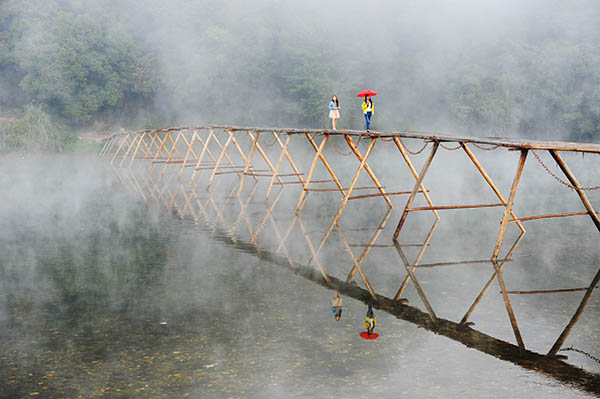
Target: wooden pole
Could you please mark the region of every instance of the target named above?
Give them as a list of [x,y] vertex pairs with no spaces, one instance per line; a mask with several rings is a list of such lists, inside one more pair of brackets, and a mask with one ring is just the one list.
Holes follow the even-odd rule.
[[102,148],[98,155],[99,158],[103,158],[105,151],[107,148],[111,140],[110,136],[109,138],[105,139],[104,138],[104,143]]
[[412,208],[408,208],[407,211],[411,211],[436,210],[446,210],[467,209],[478,208],[491,207],[495,207],[504,206],[504,203],[495,203],[493,204],[478,204],[458,205],[438,206],[418,207]]
[[[320,158],[320,155],[327,142],[329,137],[328,135],[324,135],[323,139],[321,143],[317,149],[306,180],[303,185],[303,189],[301,193],[295,209],[296,214],[298,214],[302,208],[307,192],[306,190],[309,186],[317,163]],[[310,136],[307,134],[306,136],[311,144],[316,145]],[[339,185],[339,186],[341,190],[341,185]]]
[[429,168],[439,146],[439,142],[435,141],[433,145],[431,152],[418,176],[417,180],[414,186],[411,194],[405,206],[403,213],[396,229],[393,236],[393,240],[396,241],[399,234],[404,224],[408,214],[408,210],[412,204],[419,189],[424,190],[424,187],[422,187],[422,183],[425,176]]
[[[418,253],[413,262],[413,267],[419,264],[425,251],[429,245],[429,243],[438,224],[440,219],[436,218],[433,223],[429,231],[425,240],[421,246],[420,244],[420,249]],[[408,282],[411,278],[411,274],[408,274],[403,281],[401,286],[394,297],[394,300],[399,300],[404,291],[407,286]],[[406,261],[405,266],[411,266],[408,261],[403,252],[401,256],[403,262]],[[395,239],[393,242],[396,249],[403,247]]]
[[[342,186],[339,180],[333,171],[333,170],[326,159],[325,158],[323,154],[323,153],[324,148],[319,154],[318,158],[320,159],[340,191],[342,195],[344,194]],[[317,151],[317,146],[314,140],[310,135],[306,134],[306,136],[309,142],[315,151]],[[324,135],[329,139],[329,134]]]
[[338,224],[336,224],[336,229],[345,248],[349,254],[352,260],[354,265],[352,270],[356,269],[359,273],[363,282],[367,288],[371,296],[374,300],[378,300],[377,299],[376,295],[361,266],[362,262],[364,261],[364,257],[361,256],[361,259],[357,260],[354,255],[346,240],[342,230]]
[[146,134],[146,132],[142,133],[139,141],[134,152],[128,165],[129,169],[136,158],[136,156],[142,143],[145,138]]
[[[368,244],[367,244],[350,272],[347,277],[346,282],[351,282],[354,278],[356,272],[370,251],[380,234],[383,230],[392,212],[392,208],[388,208],[388,210],[385,215]],[[352,253],[350,246],[345,242],[348,252]],[[354,258],[353,253],[352,256]]]
[[232,140],[232,136],[230,136],[226,142],[224,147],[223,147],[220,155],[219,156],[211,174],[206,190],[209,191],[211,185],[215,175],[223,158],[225,155],[226,150],[230,144]]
[[[366,161],[364,167],[370,177],[383,197],[390,208],[393,208],[393,205],[384,189],[380,183],[376,176]],[[360,163],[363,161],[363,157],[360,153],[353,140],[351,136],[343,135],[346,141]]]
[[154,164],[162,152],[163,149],[165,145],[167,139],[170,134],[170,132],[166,132],[164,139],[162,140],[158,150],[149,167],[147,171],[147,175],[148,174],[150,173],[152,169]]
[[144,140],[144,144],[146,147],[146,152],[145,152],[143,157],[142,158],[143,160],[140,167],[142,169],[144,168],[146,160],[150,158],[150,155],[155,145],[156,138],[159,134],[156,132],[152,132],[148,134],[152,136],[151,141],[149,147],[148,144],[147,146],[145,141]]
[[111,160],[111,164],[112,164],[123,146],[129,137],[129,134],[128,134],[124,136],[123,137],[119,146],[113,156]]
[[376,142],[377,138],[373,137],[371,140],[367,148],[359,166],[357,170],[349,187],[345,193],[340,205],[338,212],[334,219],[334,224],[337,224],[342,214],[350,196],[358,180],[361,173],[364,168]]
[[[587,212],[575,212],[559,214],[552,214],[540,215],[508,220],[508,223],[512,223],[522,221],[527,221],[540,219],[564,217],[582,215],[587,215],[590,213],[586,211]],[[594,212],[598,215],[600,213],[598,212]]]
[[[565,293],[585,291],[586,291],[590,288],[589,287],[585,287],[583,288],[561,289],[543,290],[521,291],[507,291],[508,294],[531,295],[538,294],[544,294]],[[594,288],[596,289],[599,287],[597,286]]]
[[196,161],[197,161],[198,158],[193,150],[193,144],[196,138],[197,134],[196,130],[192,130],[192,136],[190,141],[186,140],[185,133],[182,137],[182,138],[184,142],[187,147],[186,153],[183,160],[178,176],[178,182],[180,182],[185,168],[187,165],[187,159],[188,159],[190,152]]
[[500,287],[503,298],[505,305],[510,321],[516,340],[520,349],[525,350],[525,348],[522,337],[519,330],[515,315],[513,311],[511,303],[507,293],[506,287],[502,275],[500,268],[496,259],[492,259],[491,261],[496,272],[496,278]]
[[[394,137],[394,141],[404,160],[415,179],[418,180],[419,176],[411,161],[405,148],[399,137]],[[434,206],[428,194],[429,190],[426,190],[424,186],[421,183],[419,192],[423,192],[425,198],[427,202],[430,206]],[[439,214],[436,210],[432,210],[433,214],[435,215],[436,219],[440,218]]]
[[112,137],[110,140],[110,143],[106,150],[104,154],[104,158],[107,158],[108,154],[110,154],[110,153],[118,140],[117,141],[116,137]]
[[[463,149],[472,162],[485,180],[492,189],[502,204],[506,206],[506,201],[499,190],[494,183],[483,167],[474,154],[463,141],[460,144]],[[524,226],[519,222],[517,222],[519,227],[522,232],[526,232]],[[510,213],[512,218],[517,220],[517,218],[512,208]]]
[[[451,266],[464,265],[483,264],[487,264],[491,261],[488,259],[484,259],[480,260],[468,260],[458,261],[446,262],[432,263],[426,264],[412,265],[416,268],[429,268],[442,267]],[[501,262],[505,260],[510,261],[513,259],[503,259],[498,261]]]
[[506,228],[507,224],[508,218],[511,213],[518,186],[525,162],[528,154],[528,150],[521,150],[521,153],[516,173],[513,182],[510,193],[509,198],[506,204],[501,224],[493,254],[491,259],[494,261],[497,259],[502,243]]
[[572,185],[573,185],[583,204],[591,218],[597,229],[600,231],[600,220],[597,214],[594,210],[586,195],[584,191],[581,187],[578,181],[574,175],[570,170],[567,165],[559,154],[556,150],[549,150],[551,155]]
[[213,136],[213,132],[212,129],[209,129],[209,136],[203,143],[201,138],[199,136],[199,141],[203,144],[203,148],[199,157],[198,158],[194,171],[190,179],[189,183],[190,187],[193,187],[193,182],[195,179],[197,173],[200,168],[200,166],[205,154],[207,153],[208,146]]
[[177,148],[177,144],[182,134],[182,131],[180,130],[175,140],[173,141],[171,137],[171,139],[172,147],[168,157],[167,161],[166,161],[161,174],[161,180],[164,175],[171,160],[174,153]]
[[[396,244],[396,249],[404,264],[408,274],[414,285],[420,298],[425,306],[429,314],[431,319],[434,323],[437,322],[437,317],[421,286],[420,285],[414,274],[413,269],[409,264],[408,260],[400,246],[398,245],[398,241],[394,241],[395,246]],[[435,223],[437,224],[437,219]]]
[[265,198],[265,202],[268,207],[268,202],[275,180],[275,176],[279,174],[279,170],[284,157],[285,152],[290,141],[292,136],[288,134],[285,145],[281,146],[281,142],[278,137],[275,131],[271,132],[275,138],[279,143],[282,149],[280,156],[277,163],[275,167],[275,171],[271,179]]
[[[240,155],[244,163],[244,165],[248,165],[248,161],[247,157],[241,148],[237,141],[235,137],[235,132],[227,129],[227,133],[231,136],[234,146]],[[254,180],[257,181],[256,176],[253,175]],[[250,131],[246,132],[250,135],[249,133]],[[238,176],[240,176],[239,173]],[[243,177],[243,172],[242,175]]]
[[[566,340],[572,329],[578,321],[585,309],[591,298],[594,291],[597,287],[600,280],[600,269],[599,269],[585,293],[583,298],[576,311],[569,322],[556,341],[548,353],[548,355],[555,355],[562,346],[565,340]],[[577,187],[579,185],[572,184]]]
[[[248,135],[252,138],[252,142],[250,152],[247,158],[245,158],[245,167],[242,175],[240,181],[238,192],[238,197],[242,191],[247,174],[251,167],[251,164],[254,153],[255,152],[259,137],[259,133],[255,137],[251,135],[250,131],[248,131]],[[253,175],[256,181],[256,178],[253,173]]]
[[[284,149],[282,146],[282,149],[285,154],[286,158],[288,161],[294,172],[297,177],[300,184],[304,184],[304,181],[302,177],[303,173],[299,171],[289,153],[287,143]],[[282,145],[281,141],[277,135],[276,134],[276,138],[280,146]],[[290,139],[291,139],[292,135],[289,135]]]
[[[496,277],[496,272],[494,272],[472,304],[463,317],[459,323],[460,324],[465,324],[468,320],[473,312],[480,302],[492,284]],[[525,235],[525,231],[524,233],[523,230],[508,252],[501,264],[500,262],[499,269],[501,270],[511,257],[518,245]]]
[[325,281],[330,282],[330,280],[324,268],[318,258],[318,254],[321,246],[317,249],[315,249],[309,236],[305,229],[303,224],[301,220],[298,215],[298,224],[304,236],[307,243],[312,254],[311,258],[307,264],[309,267],[313,260],[314,260],[318,267]]
[[126,160],[134,145],[139,142],[139,138],[142,136],[138,134],[134,134],[130,144],[129,145],[125,154],[121,160],[120,164],[119,162],[119,167],[123,167],[123,162]]
[[[235,173],[240,177],[241,173],[236,166],[230,157],[226,150],[227,150],[228,145],[224,146],[221,143],[217,136],[213,134],[213,137],[215,142],[222,150],[221,156],[222,155],[224,155],[233,169],[234,169]],[[235,142],[235,138],[230,133],[229,139],[233,139]]]
[[[282,182],[279,176],[276,174],[275,169],[267,155],[262,148],[262,147],[258,141],[258,137],[260,133],[257,132],[256,135],[256,148],[263,159],[273,174],[280,183]],[[254,137],[250,130],[248,132],[249,136],[254,139]]]

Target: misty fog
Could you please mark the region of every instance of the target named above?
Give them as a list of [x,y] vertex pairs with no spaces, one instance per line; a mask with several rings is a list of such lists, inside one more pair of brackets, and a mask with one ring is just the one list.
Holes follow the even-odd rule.
[[[374,131],[418,130],[453,135],[496,136],[596,142],[600,119],[600,26],[600,5],[592,1],[340,1],[257,1],[5,0],[0,2],[0,335],[5,347],[0,353],[0,399],[18,397],[208,397],[432,397],[588,397],[598,394],[599,363],[581,353],[566,352],[565,370],[583,369],[590,379],[582,385],[569,375],[503,360],[502,354],[482,351],[376,306],[378,340],[364,341],[359,337],[370,296],[361,272],[346,282],[349,272],[364,253],[361,268],[377,295],[391,300],[400,291],[409,311],[433,312],[456,325],[496,270],[489,260],[497,238],[503,207],[445,211],[436,225],[431,212],[411,212],[398,242],[409,263],[422,255],[412,278],[392,238],[408,196],[394,196],[391,214],[381,196],[349,202],[338,224],[331,224],[341,202],[338,191],[311,192],[300,215],[294,213],[302,185],[278,187],[265,203],[266,180],[247,178],[242,191],[236,174],[221,174],[207,191],[209,169],[202,172],[191,189],[188,183],[193,167],[177,175],[181,164],[149,167],[151,156],[120,164],[97,156],[101,143],[76,151],[86,133],[108,134],[125,129],[215,124],[291,128],[330,128],[327,105],[334,93],[341,101],[339,129],[364,129],[358,90],[375,89]],[[599,267],[597,231],[587,215],[528,222],[522,241],[515,223],[509,225],[500,258],[516,245],[501,274],[509,290],[545,290],[587,287]],[[579,306],[583,292],[509,296],[526,349],[545,355]],[[424,183],[436,205],[495,203],[498,199],[463,152],[440,148]],[[584,210],[575,192],[559,182],[529,155],[513,210],[519,217]],[[469,329],[515,346],[515,335],[498,282],[493,283],[469,319]],[[368,162],[388,192],[412,190],[415,180],[393,144],[379,139]],[[520,152],[501,148],[477,152],[477,156],[503,195],[510,191]],[[597,357],[599,304],[596,293],[565,343]],[[341,137],[332,137],[324,153],[347,188],[358,165]],[[598,185],[597,154],[562,153],[583,186]],[[330,312],[334,289],[321,281],[323,272],[364,295],[343,295],[343,316],[338,323]],[[315,152],[302,135],[294,136],[290,150],[302,174],[309,170]],[[260,143],[273,161],[281,150],[264,130]],[[431,147],[409,157],[419,171]],[[414,153],[424,144],[421,140],[405,139],[405,146]],[[539,150],[540,158],[560,174],[549,155]],[[597,189],[586,191],[593,205],[600,199]],[[373,185],[364,171],[356,185]],[[321,164],[314,179],[330,178]],[[247,151],[251,144],[246,136],[238,141]],[[255,167],[268,169],[255,153]],[[428,205],[420,194],[413,206]],[[364,152],[368,139],[355,141]]]
[[[215,124],[323,128],[329,125],[326,106],[334,93],[342,100],[340,128],[361,128],[363,124],[357,92],[367,87],[378,92],[374,125],[376,130],[408,130],[437,131],[445,133],[594,141],[600,114],[597,107],[600,97],[597,64],[600,56],[597,21],[600,9],[594,1],[414,1],[402,2],[380,1],[367,4],[357,1],[173,1],[169,2],[116,0],[86,1],[58,0],[22,3],[9,0],[2,6],[9,31],[3,61],[2,87],[6,88],[2,103],[7,110],[25,101],[41,101],[51,113],[66,116],[67,120],[109,129],[122,122],[129,128],[160,127],[176,124]],[[102,56],[102,51],[119,52],[125,46],[128,52],[117,64],[96,66],[75,56],[89,51],[88,57]],[[85,36],[104,37],[102,47],[96,50]],[[109,76],[121,74],[125,65],[132,70],[123,75],[130,82],[122,82]],[[74,65],[60,64],[61,53],[71,57]],[[82,95],[76,85],[90,85]],[[111,84],[98,93],[99,84]],[[55,65],[50,72],[42,65]],[[98,74],[108,74],[95,83]],[[99,63],[113,62],[101,57]],[[74,80],[80,74],[88,79]]]

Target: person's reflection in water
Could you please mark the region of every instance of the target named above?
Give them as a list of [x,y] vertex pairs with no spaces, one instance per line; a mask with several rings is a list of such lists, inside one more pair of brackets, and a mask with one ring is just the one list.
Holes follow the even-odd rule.
[[373,334],[373,331],[376,325],[376,319],[373,312],[372,306],[369,303],[365,322],[365,326],[367,330],[367,334],[369,335]]
[[335,295],[334,296],[331,301],[332,301],[332,307],[331,309],[333,313],[336,320],[339,321],[341,317],[342,311],[342,298],[340,297],[339,292],[336,291]]

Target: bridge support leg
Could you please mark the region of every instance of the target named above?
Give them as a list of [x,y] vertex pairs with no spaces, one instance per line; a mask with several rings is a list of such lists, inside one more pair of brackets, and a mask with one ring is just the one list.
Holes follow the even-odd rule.
[[177,135],[176,139],[174,140],[169,136],[170,139],[172,144],[172,147],[169,153],[168,159],[166,161],[161,174],[161,179],[163,178],[170,163],[174,153],[177,152],[180,157],[181,155],[178,150],[177,147],[177,143],[179,142],[180,138],[182,135],[182,131],[180,130]]
[[[282,182],[280,178],[277,174],[276,170],[273,166],[272,163],[265,152],[262,148],[262,146],[258,142],[258,138],[260,134],[259,132],[256,133],[256,137],[255,138],[251,131],[248,131],[248,133],[251,138],[256,140],[257,144],[256,143],[256,148],[263,159],[279,183],[283,183]],[[257,180],[256,178],[255,176],[255,180]]]
[[[434,221],[423,243],[420,247],[419,251],[413,262],[413,265],[409,265],[406,257],[402,258],[403,264],[405,259],[406,261],[405,266],[415,266],[419,264],[425,251],[427,248],[435,230],[439,222],[439,218],[434,220]],[[408,284],[409,280],[411,280],[410,274],[407,274],[396,294],[394,297],[394,300],[400,300],[401,297]],[[394,241],[394,245],[398,251],[402,246],[396,241]],[[402,252],[403,256],[405,254]]]
[[196,161],[197,161],[198,157],[193,149],[193,145],[197,137],[197,130],[194,129],[192,132],[192,136],[190,141],[188,141],[185,135],[185,133],[182,137],[183,140],[187,147],[186,153],[183,160],[178,176],[178,182],[180,182],[184,171],[187,166],[187,160],[190,154],[190,152]]
[[[480,302],[496,278],[497,274],[495,270],[493,274],[489,279],[480,293],[465,314],[459,323],[460,324],[465,324],[468,320],[473,312]],[[515,250],[525,235],[525,232],[521,232],[521,233],[508,252],[504,259],[499,266],[499,270],[502,270],[504,266],[510,259]]]
[[[372,170],[369,166],[365,161],[364,166],[365,171],[368,173],[372,180],[390,208],[393,208],[393,205],[384,189],[380,183],[376,176]],[[363,157],[354,143],[353,138],[345,134],[344,137],[352,151],[357,158],[359,162],[363,162]],[[349,193],[347,193],[346,196],[349,197]]]
[[[360,255],[358,260],[356,260],[349,246],[345,240],[343,240],[347,250],[350,254],[353,260],[354,265],[347,277],[346,282],[351,282],[354,278],[356,271],[359,271],[360,266],[370,251],[380,234],[383,230],[392,212],[392,208],[389,208],[374,234],[365,248]],[[338,230],[340,235],[343,236],[343,234],[341,230],[338,225]]]
[[131,159],[128,165],[128,166],[130,169],[133,163],[136,158],[137,154],[142,143],[145,139],[145,137],[147,134],[145,131],[141,136],[134,152],[131,157]]
[[[230,144],[231,144],[233,136],[231,135],[230,135],[224,146],[220,147],[222,148],[221,154],[218,157],[210,177],[209,180],[206,190],[209,191],[211,185],[222,160],[226,155],[226,151]],[[216,141],[216,136],[215,139]]]
[[156,138],[158,137],[158,133],[156,132],[151,132],[148,134],[152,137],[149,146],[144,140],[144,145],[146,149],[146,150],[142,158],[142,162],[140,164],[140,169],[142,169],[143,170],[147,159],[148,159],[152,156],[153,158],[153,155],[151,155],[152,151],[155,146]]
[[[404,264],[408,274],[407,279],[410,278],[412,281],[419,296],[426,308],[429,314],[431,319],[434,323],[437,321],[437,317],[421,286],[420,285],[414,274],[414,266],[410,264],[399,244],[397,240],[394,240],[394,244],[398,253]],[[433,224],[437,224],[437,220]],[[397,296],[399,300],[399,296],[397,295]],[[423,246],[426,247],[426,245]]]
[[503,238],[505,233],[509,215],[512,213],[512,209],[518,186],[520,179],[528,153],[528,150],[521,150],[521,153],[516,173],[513,182],[510,193],[509,198],[506,202],[505,208],[501,223],[500,231],[499,231],[495,247],[493,252],[492,259],[494,262],[497,258],[502,244]]
[[[373,149],[376,142],[377,138],[373,137],[371,140],[365,152],[364,156],[357,155],[361,162],[354,176],[350,186],[346,191],[342,200],[337,214],[334,219],[333,224],[337,224],[342,215],[342,214],[347,203],[363,169],[365,169],[365,165],[367,165],[367,161]],[[376,178],[375,179],[380,189],[383,190],[379,184]]]
[[[463,149],[472,162],[485,180],[492,189],[502,204],[506,207],[507,203],[501,193],[485,170],[472,151],[468,147],[466,144],[461,142],[460,144]],[[524,233],[526,232],[525,228],[520,221],[516,221],[520,230]],[[510,214],[514,219],[518,219],[517,218],[513,210],[511,208]]]
[[198,140],[203,147],[200,155],[197,160],[194,170],[189,182],[190,187],[193,187],[193,183],[196,177],[198,170],[202,170],[202,161],[204,158],[205,154],[208,154],[211,159],[212,159],[213,163],[216,163],[216,159],[212,153],[209,148],[210,141],[214,136],[213,130],[209,128],[209,134],[207,138],[203,141],[201,137],[198,136]]
[[103,155],[103,158],[107,158],[107,154],[110,154],[111,151],[115,145],[117,141],[115,137],[110,138],[110,142],[106,148]]
[[[228,130],[227,133],[231,136],[234,146],[240,155],[245,165],[244,169],[248,168],[248,171],[251,171],[253,169],[250,163],[249,158],[245,154],[235,137],[235,132]],[[258,137],[256,139],[252,136],[250,131],[247,131],[248,135],[251,137],[252,143],[251,148],[259,144],[257,143]],[[257,179],[253,172],[248,172],[251,173],[255,181],[257,181]],[[239,172],[238,175],[243,179],[245,175],[243,171],[240,176]]]
[[[399,137],[394,137],[393,139],[404,160],[415,179],[417,180],[419,179],[419,175],[413,165],[401,140]],[[428,193],[423,184],[420,184],[420,190],[422,191],[425,198],[430,207],[434,207],[434,206]],[[438,221],[440,218],[438,211],[432,208],[432,212]]]
[[142,137],[139,135],[133,135],[133,137],[130,144],[129,145],[125,154],[121,160],[120,164],[119,162],[119,167],[123,167],[123,164],[129,155],[135,144],[140,142],[140,140],[138,140]]
[[[304,183],[302,191],[295,210],[296,214],[298,214],[302,208],[308,191],[307,191],[311,181],[313,173],[320,158],[320,156],[329,138],[329,135],[324,135],[323,139],[320,145],[315,149],[316,153],[314,157],[305,182]],[[314,149],[316,145],[307,132],[306,136],[309,141]]]
[[[240,180],[239,188],[237,193],[238,197],[241,193],[245,182],[246,175],[250,173],[252,159],[257,146],[260,133],[257,133],[256,137],[252,136],[250,131],[248,131],[248,135],[252,138],[252,143],[250,151],[247,157],[242,157],[245,161],[245,167]],[[254,177],[256,181],[256,179],[253,172]]]
[[111,160],[111,164],[112,164],[119,153],[121,149],[128,140],[130,134],[125,134],[127,135],[121,136],[123,137],[117,150],[114,154]]
[[361,266],[361,265],[369,252],[373,244],[376,240],[388,219],[392,209],[390,207],[387,212],[371,240],[361,254],[358,260],[355,257],[343,233],[343,231],[337,223],[336,225],[336,229],[345,248],[350,255],[354,265],[347,280],[348,283],[353,280],[356,271],[358,271],[372,298],[376,300],[376,295]]
[[[288,135],[284,145],[275,131],[273,131],[273,135],[281,148],[281,152],[280,157],[277,164],[266,195],[265,200],[267,204],[274,184],[279,172],[284,156],[286,157],[289,163],[296,175],[298,179],[298,183],[304,187],[304,181],[300,173],[292,159],[287,149],[291,140],[292,135]],[[279,181],[283,186],[283,182]]]
[[[422,185],[422,183],[434,157],[439,146],[439,142],[435,141],[433,145],[431,152],[422,169],[413,188],[412,192],[405,206],[403,213],[396,229],[393,236],[393,240],[396,241],[399,234],[405,222],[408,215],[408,210],[411,206],[419,189]],[[425,190],[422,191],[426,194]]]
[[[324,268],[318,258],[318,253],[323,245],[321,244],[315,249],[309,236],[301,220],[299,215],[295,215],[299,226],[305,238],[311,252],[312,256],[307,265],[308,267],[312,262],[314,260],[318,267],[325,281],[330,282],[330,280]],[[325,240],[321,239],[321,243],[323,243]],[[330,234],[326,234],[325,239]]]
[[156,161],[162,152],[165,146],[167,138],[171,135],[169,131],[167,131],[163,140],[160,141],[160,145],[158,150],[155,155],[147,171],[148,175],[151,171]]
[[511,213],[520,179],[528,153],[528,150],[521,150],[521,153],[516,173],[513,182],[508,200],[506,204],[495,248],[491,260],[495,271],[496,277],[502,293],[503,298],[515,337],[520,348],[524,350],[525,348],[511,304],[497,259],[503,240],[506,229],[508,218]]
[[[600,280],[600,269],[599,269],[588,288],[582,300],[575,313],[548,353],[550,355],[555,355],[562,346],[574,326],[578,321],[590,300],[597,285]],[[597,215],[585,193],[578,181],[559,154],[556,150],[548,150],[554,159],[567,178],[574,187],[588,213],[592,219],[597,229],[600,231],[600,220]]]

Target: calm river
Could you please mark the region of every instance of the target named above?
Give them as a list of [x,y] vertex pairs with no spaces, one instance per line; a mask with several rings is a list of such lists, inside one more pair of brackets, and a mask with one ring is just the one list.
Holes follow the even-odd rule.
[[[298,219],[294,217],[296,190],[289,187],[271,197],[272,209],[265,206],[263,189],[248,184],[240,196],[230,195],[231,185],[217,184],[210,193],[152,180],[133,181],[131,176],[116,175],[110,167],[88,155],[27,158],[12,156],[0,160],[0,387],[0,398],[425,398],[578,398],[599,396],[599,392],[498,358],[375,308],[377,340],[361,340],[367,306],[364,301],[342,294],[342,318],[336,322],[330,307],[335,291],[292,270],[287,264],[266,259],[265,252],[344,281],[356,262],[376,294],[392,299],[399,292],[412,308],[458,323],[495,272],[491,262],[469,262],[489,259],[495,243],[501,209],[446,212],[435,227],[431,213],[414,214],[400,236],[400,249],[390,244],[399,216],[397,208],[388,216],[380,198],[353,203],[319,248],[339,204],[339,196],[314,194]],[[502,275],[508,290],[543,290],[587,287],[600,265],[598,233],[587,216],[528,223],[528,231],[504,266]],[[525,348],[543,354],[548,352],[574,313],[583,295],[583,291],[538,295],[509,295]],[[515,334],[498,283],[494,281],[468,318],[473,329],[516,346]],[[600,357],[600,302],[597,291],[564,344]],[[567,364],[585,369],[598,383],[600,364],[578,352],[567,351]],[[500,256],[504,257],[519,235],[512,223]],[[420,268],[413,269],[416,282],[408,278],[404,259],[411,263],[421,253]],[[360,272],[354,274],[355,285],[369,292]],[[563,190],[574,206],[579,206],[575,194]],[[423,246],[432,227],[431,239]]]

